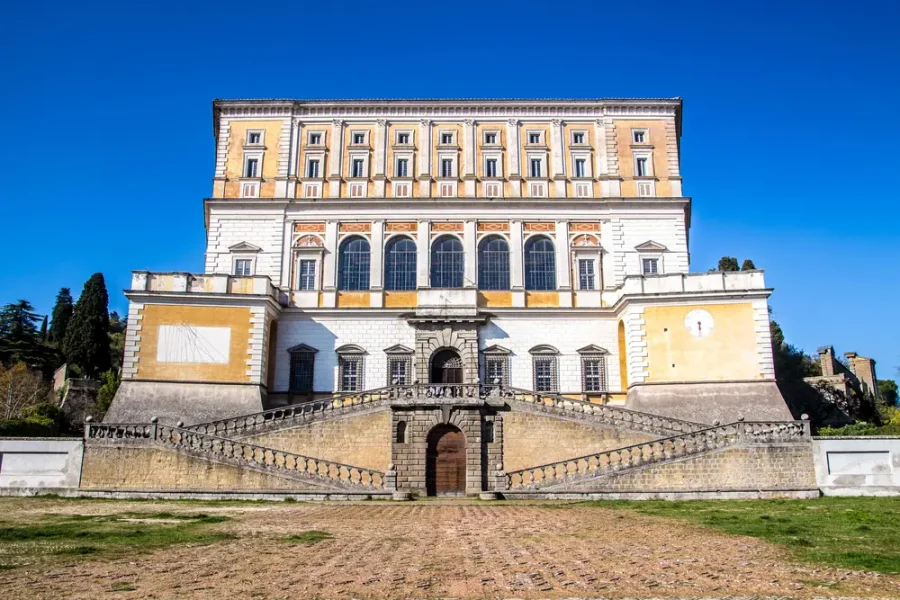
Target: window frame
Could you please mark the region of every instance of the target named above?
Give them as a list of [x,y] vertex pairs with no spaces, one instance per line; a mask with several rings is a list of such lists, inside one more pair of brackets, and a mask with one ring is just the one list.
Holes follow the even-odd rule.
[[[478,242],[477,251],[477,289],[488,291],[507,291],[511,289],[511,270],[510,266],[511,252],[509,241],[505,236],[493,234],[485,236]],[[505,246],[505,250],[487,250],[486,246],[496,241],[502,242]],[[492,277],[499,281],[495,284],[486,285]],[[497,266],[501,268],[496,271],[488,271],[489,266]],[[505,251],[505,265],[503,264],[504,260],[501,256]],[[497,254],[496,258],[488,253]],[[505,277],[505,285],[502,283]]]
[[[232,257],[232,276],[239,277],[251,277],[255,275],[255,256],[237,255]],[[249,273],[238,273],[238,263],[246,263]]]
[[[554,347],[547,345],[540,345],[531,349],[529,352],[532,356],[532,383],[534,392],[543,393],[559,393],[559,351]],[[542,364],[546,363],[550,369],[549,375],[538,375],[538,364]],[[540,389],[539,382],[539,378],[549,377],[549,384],[546,389]]]
[[[571,133],[570,144],[573,146],[581,147],[589,145],[589,132],[586,130],[572,130]],[[579,142],[576,137],[580,135],[583,138]]]
[[[388,291],[415,291],[417,287],[418,249],[416,242],[411,236],[403,235],[396,235],[389,238],[385,243],[383,254],[383,290]],[[413,248],[412,253],[408,250],[399,251],[406,257],[403,259],[405,271],[401,272],[388,270],[399,268],[393,258],[393,253],[396,246],[403,242],[412,243]],[[398,277],[404,280],[403,286],[396,286]]]
[[[298,291],[314,291],[318,289],[318,278],[319,272],[318,263],[318,259],[314,257],[304,256],[298,256],[297,261],[297,270],[298,276],[297,287]],[[308,287],[304,287],[304,283],[310,281],[310,275],[304,275],[303,270],[304,263],[311,263],[312,265],[311,283]]]
[[[414,135],[414,130],[400,129],[402,130],[396,130],[394,136],[394,146],[400,146],[405,147],[413,145]],[[401,141],[401,136],[406,136],[406,141]]]
[[[446,234],[435,238],[431,243],[429,250],[429,279],[430,287],[434,289],[461,289],[465,283],[465,248],[463,242],[457,236]],[[438,245],[448,241],[459,245],[458,249],[448,250],[438,249]],[[439,253],[441,254],[440,261],[436,261]],[[445,261],[449,261],[449,266],[444,266]],[[447,258],[443,258],[443,254],[448,254]]]
[[[372,258],[371,243],[366,237],[359,235],[352,235],[344,238],[340,243],[338,247],[337,274],[337,291],[369,291],[371,288],[371,272]],[[360,261],[359,266],[353,265],[356,271],[349,273],[345,278],[345,262],[344,264],[345,256],[352,251],[344,249],[357,240],[365,242],[367,249],[365,262],[360,258],[356,259]],[[354,277],[356,278],[357,282],[356,286],[345,280]],[[361,257],[364,253],[360,251],[354,250],[353,253]],[[365,268],[362,267],[362,262],[365,263]]]
[[[523,248],[523,271],[525,287],[526,291],[554,291],[558,290],[558,277],[556,261],[556,245],[552,239],[545,235],[531,235],[525,241]],[[531,271],[529,267],[535,267],[534,258],[531,254],[531,248],[538,243],[543,241],[549,242],[553,250],[551,254],[552,259],[548,264],[552,266],[552,275],[553,283],[552,287],[542,287],[543,284],[539,285],[535,285],[538,281],[537,277],[550,277],[550,271],[546,269],[544,271],[536,272]],[[542,255],[547,254],[548,250],[538,250]],[[547,264],[542,264],[542,269]]]
[[[641,275],[644,276],[653,276],[662,274],[661,263],[661,257],[657,255],[643,254],[639,256]],[[652,263],[656,268],[656,272],[648,272],[646,268],[646,261],[653,261]]]
[[[317,155],[313,156],[307,156],[305,173],[307,179],[319,179],[323,178],[322,160],[320,156]],[[311,167],[314,162],[316,165],[316,174],[311,173]]]
[[[482,380],[486,387],[507,387],[510,385],[511,353],[508,349],[497,345],[482,349]],[[492,364],[500,366],[501,375],[499,384],[495,384],[489,373]]]
[[[250,152],[245,152],[243,156],[241,176],[241,179],[262,179],[263,165],[263,161],[264,155],[262,151],[254,151]],[[251,160],[256,162],[256,173],[252,175],[248,173]]]
[[[439,146],[456,146],[456,132],[452,130],[439,130],[438,134]],[[445,137],[449,136],[449,141],[445,141]]]
[[[245,144],[247,146],[251,146],[255,147],[264,146],[265,129],[249,129],[246,131]],[[259,136],[257,141],[251,141],[253,135]]]
[[[320,147],[325,147],[325,138],[326,132],[321,130],[311,130],[307,132],[307,146]],[[314,141],[313,138],[314,136],[318,136],[318,141]]]
[[[356,147],[368,146],[368,138],[369,130],[350,130],[350,145]],[[361,136],[361,141],[357,141],[357,138]]]
[[[581,386],[583,394],[601,394],[609,392],[608,352],[600,348],[599,350],[579,351],[580,355],[581,373]],[[593,379],[599,379],[598,384],[598,389],[589,389],[588,381]],[[593,363],[597,363],[598,373],[588,373],[588,366]]]
[[[542,130],[526,130],[526,144],[529,146],[540,146],[545,145],[544,134],[546,133]],[[537,136],[537,141],[532,141],[533,136]]]
[[[482,133],[482,145],[488,147],[495,147],[500,146],[500,142],[501,138],[499,130],[484,130]],[[489,141],[489,136],[493,136],[493,141]]]
[[[303,344],[287,349],[290,357],[288,380],[288,394],[310,394],[314,393],[315,379],[315,356],[319,350]],[[309,385],[308,389],[296,385],[299,379],[297,371],[298,364],[301,360],[309,362],[309,366],[308,375],[304,373],[304,379],[308,377]]]
[[[365,366],[364,353],[344,351],[345,352],[338,351],[338,370],[337,391],[344,393],[357,393],[365,390]],[[344,369],[355,368],[356,373],[351,376],[356,378],[356,384],[352,389],[345,384],[345,380],[348,376]]]
[[[631,128],[631,145],[650,145],[649,132],[649,128]],[[643,139],[639,141],[637,136],[642,136]]]
[[[413,381],[412,360],[412,351],[407,352],[387,352],[387,368],[386,373],[388,386],[399,385],[411,385]],[[405,375],[403,381],[395,382],[394,371],[394,365],[400,365],[402,364],[405,370]]]

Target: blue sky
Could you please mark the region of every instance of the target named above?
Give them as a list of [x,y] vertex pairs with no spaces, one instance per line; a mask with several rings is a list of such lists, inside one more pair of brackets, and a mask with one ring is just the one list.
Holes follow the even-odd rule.
[[619,2],[392,2],[248,3],[223,1],[212,3],[49,3],[39,1],[9,4],[0,23],[0,100],[7,140],[0,148],[6,171],[0,194],[3,240],[8,256],[0,276],[0,304],[26,297],[42,312],[50,311],[58,287],[68,286],[76,296],[91,272],[104,272],[111,292],[111,307],[122,312],[131,269],[202,271],[204,243],[202,199],[210,193],[214,161],[210,102],[217,97],[684,97],[683,169],[685,193],[693,198],[692,271],[706,271],[723,255],[752,258],[776,290],[770,302],[790,341],[808,351],[826,343],[876,358],[880,377],[900,376],[900,327],[897,320],[900,195],[896,178],[900,156],[900,65],[900,9],[897,2]]

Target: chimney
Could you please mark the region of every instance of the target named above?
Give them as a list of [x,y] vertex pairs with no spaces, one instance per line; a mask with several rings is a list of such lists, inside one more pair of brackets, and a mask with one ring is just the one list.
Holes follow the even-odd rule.
[[820,359],[821,368],[823,376],[831,376],[835,375],[835,367],[834,350],[832,346],[824,346],[817,349]]

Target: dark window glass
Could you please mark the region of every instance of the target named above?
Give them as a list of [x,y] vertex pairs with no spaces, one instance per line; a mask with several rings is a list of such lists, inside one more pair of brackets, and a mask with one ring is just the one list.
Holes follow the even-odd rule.
[[363,357],[355,355],[339,356],[339,377],[340,391],[349,392],[361,391],[363,380]]
[[583,379],[583,388],[585,392],[602,392],[607,391],[606,364],[606,360],[605,356],[595,356],[593,357],[586,357],[582,359]]
[[310,352],[291,352],[290,373],[290,392],[311,393],[313,389],[314,360],[315,354]]
[[505,239],[498,237],[484,239],[479,246],[478,259],[478,288],[485,290],[510,290],[510,277],[509,246]]
[[534,390],[540,392],[556,392],[556,357],[548,356],[550,357],[535,357],[533,361],[534,377]]
[[431,288],[463,288],[464,266],[464,253],[462,244],[457,238],[448,236],[438,239],[433,243],[431,251]]
[[385,263],[384,290],[416,290],[416,276],[417,252],[415,243],[411,239],[404,237],[399,237],[391,240],[386,246],[384,259]]
[[556,256],[553,244],[547,237],[529,238],[525,245],[525,284],[527,290],[556,290],[555,264]]
[[341,245],[339,252],[339,266],[338,289],[345,291],[369,290],[370,262],[370,245],[366,239],[359,237],[347,238]]
[[579,289],[586,290],[594,290],[594,261],[589,259],[581,259],[578,261],[579,269]]

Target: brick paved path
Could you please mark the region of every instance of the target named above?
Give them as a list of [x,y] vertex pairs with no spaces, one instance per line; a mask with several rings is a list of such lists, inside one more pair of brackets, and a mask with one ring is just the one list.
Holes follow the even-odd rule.
[[[227,514],[234,519],[220,526],[239,535],[239,539],[208,546],[183,546],[110,561],[88,560],[53,566],[52,572],[22,569],[0,572],[0,598],[17,598],[299,598],[500,598],[789,596],[793,597],[840,596],[900,597],[900,578],[792,564],[780,549],[755,539],[729,536],[679,522],[608,509],[558,505],[420,502],[406,503],[373,502],[354,504],[255,504],[201,507],[202,512]],[[118,503],[59,504],[64,510],[80,514],[152,510],[198,512],[197,504]],[[287,544],[279,538],[311,530],[324,530],[335,537],[311,546]],[[109,592],[124,582],[137,589],[131,592]],[[839,582],[838,587],[824,588],[819,582]]]

